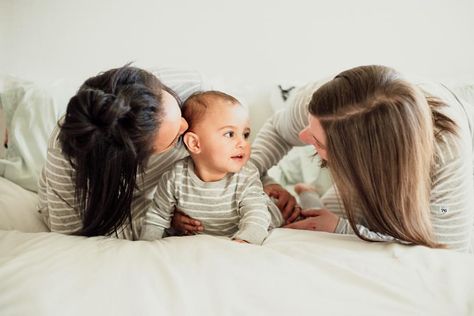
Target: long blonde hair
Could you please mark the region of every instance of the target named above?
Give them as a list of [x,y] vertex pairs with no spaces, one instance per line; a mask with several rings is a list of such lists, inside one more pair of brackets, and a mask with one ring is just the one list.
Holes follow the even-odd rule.
[[455,123],[436,109],[444,104],[435,98],[426,97],[421,91],[401,78],[395,70],[382,66],[361,66],[342,72],[315,92],[309,105],[309,112],[319,119],[326,134],[327,163],[352,228],[361,239],[370,240],[359,234],[356,224],[358,208],[369,229],[415,244],[438,248],[443,246],[436,241],[430,219],[431,172],[434,160],[434,145],[437,133],[442,130],[455,133]]

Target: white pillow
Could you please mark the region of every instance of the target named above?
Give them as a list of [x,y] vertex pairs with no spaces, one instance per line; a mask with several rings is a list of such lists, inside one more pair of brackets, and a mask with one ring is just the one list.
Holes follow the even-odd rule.
[[4,178],[0,177],[0,229],[5,230],[13,230],[13,229],[25,232],[45,232],[49,231],[37,210],[38,196],[34,193],[27,190]]
[[5,156],[0,161],[0,175],[21,186],[26,189],[36,192],[38,179],[42,167],[45,161],[48,139],[59,118],[65,112],[69,98],[73,93],[73,89],[68,88],[63,84],[56,84],[43,86],[24,80],[12,78],[8,78],[5,83],[4,91],[0,95],[7,129],[9,135],[8,148],[5,152]]

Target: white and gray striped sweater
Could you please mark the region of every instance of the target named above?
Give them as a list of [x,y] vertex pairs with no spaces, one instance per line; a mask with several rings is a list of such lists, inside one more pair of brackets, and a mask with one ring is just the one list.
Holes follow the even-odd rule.
[[140,239],[153,240],[162,238],[165,229],[169,228],[173,213],[176,208],[193,218],[200,221],[205,229],[202,233],[218,236],[224,236],[247,241],[254,244],[261,244],[267,236],[269,228],[279,227],[283,222],[282,216],[277,206],[264,193],[257,169],[251,163],[247,163],[238,173],[230,173],[221,180],[213,182],[204,182],[195,174],[193,160],[189,157],[175,163],[171,170],[165,171],[158,181],[157,188],[151,207],[147,211]]

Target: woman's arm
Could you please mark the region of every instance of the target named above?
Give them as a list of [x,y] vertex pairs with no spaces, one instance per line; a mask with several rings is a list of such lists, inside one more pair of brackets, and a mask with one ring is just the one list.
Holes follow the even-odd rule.
[[252,145],[252,151],[251,160],[258,169],[260,174],[264,175],[267,170],[279,162],[284,155],[294,146],[299,146],[304,145],[299,138],[299,133],[308,125],[308,105],[313,93],[321,84],[321,82],[315,82],[299,88],[289,106],[270,117],[258,133]]
[[447,133],[444,134],[436,146],[437,155],[436,160],[435,171],[432,178],[432,186],[430,202],[431,217],[435,234],[438,242],[447,245],[448,248],[466,252],[470,250],[471,238],[474,226],[474,195],[472,150],[469,144],[470,140],[468,136],[463,134],[462,128],[460,128],[458,136]]
[[252,152],[250,160],[257,168],[262,178],[262,182],[266,193],[277,200],[276,204],[281,211],[284,219],[291,223],[296,217],[298,213],[294,212],[296,201],[294,197],[266,174],[267,170],[278,163],[285,154],[294,146],[299,146],[304,145],[299,138],[299,133],[308,125],[308,104],[311,99],[313,93],[321,84],[321,82],[314,82],[297,89],[294,98],[290,99],[290,104],[284,109],[271,116],[257,134],[256,138],[252,144]]
[[73,169],[68,160],[64,157],[59,149],[53,148],[49,148],[47,153],[46,162],[42,170],[39,181],[39,211],[43,216],[45,222],[49,227],[51,231],[66,234],[78,233],[82,228],[82,220],[80,212],[75,202],[75,186],[73,180]]
[[[322,231],[341,234],[355,234],[348,220],[344,218],[344,208],[340,199],[334,186],[332,186],[323,196],[320,201],[323,205],[318,207],[315,209],[306,209],[301,211],[302,216],[306,218],[285,226],[286,228],[290,228],[308,230]],[[396,238],[373,231],[364,226],[362,223],[358,223],[356,226],[360,235],[374,241],[395,241]]]

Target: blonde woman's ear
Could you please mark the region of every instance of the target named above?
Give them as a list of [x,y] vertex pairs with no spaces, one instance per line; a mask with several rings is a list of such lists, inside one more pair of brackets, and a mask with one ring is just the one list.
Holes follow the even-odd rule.
[[194,154],[199,154],[201,151],[199,139],[198,135],[192,132],[186,132],[183,137],[183,140],[187,147],[190,152]]

